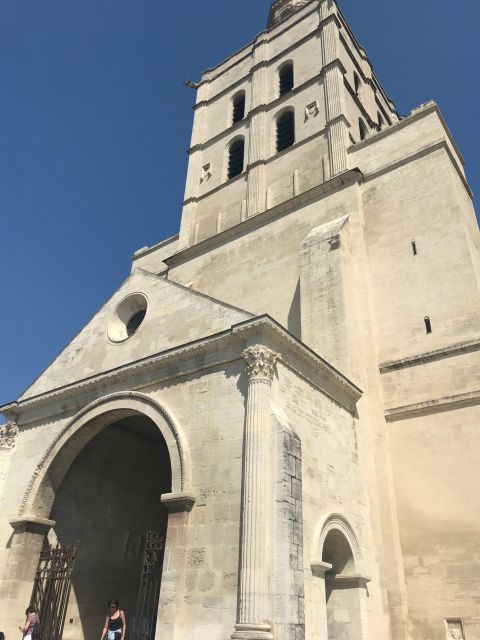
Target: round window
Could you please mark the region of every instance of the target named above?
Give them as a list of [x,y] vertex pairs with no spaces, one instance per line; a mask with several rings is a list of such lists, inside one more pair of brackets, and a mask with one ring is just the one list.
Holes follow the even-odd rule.
[[137,293],[129,296],[122,301],[117,307],[109,323],[107,330],[108,337],[114,342],[122,342],[135,334],[144,320],[147,312],[147,299],[143,294]]

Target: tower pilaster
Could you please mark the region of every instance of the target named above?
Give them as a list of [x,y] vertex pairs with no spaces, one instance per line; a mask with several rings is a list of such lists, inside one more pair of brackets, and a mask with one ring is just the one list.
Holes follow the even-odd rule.
[[260,213],[266,209],[266,195],[265,164],[268,153],[266,142],[268,138],[265,96],[268,89],[268,83],[267,44],[264,40],[256,45],[254,53],[254,70],[252,76],[252,87],[249,154],[248,162],[249,176],[247,191],[247,215],[250,216]]
[[324,0],[320,6],[320,14],[323,25],[321,31],[321,42],[322,64],[324,71],[324,86],[326,117],[326,123],[330,162],[330,176],[339,174],[347,169],[348,127],[344,116],[345,110],[342,99],[344,82],[343,72],[339,63],[338,46],[338,29],[335,16],[331,11],[331,2]]

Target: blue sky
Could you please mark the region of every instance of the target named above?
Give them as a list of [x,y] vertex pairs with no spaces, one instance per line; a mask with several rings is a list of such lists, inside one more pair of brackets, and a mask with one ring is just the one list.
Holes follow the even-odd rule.
[[[224,59],[265,27],[270,3],[265,0],[223,1],[120,0],[0,0],[0,220],[2,305],[0,315],[0,404],[15,399],[51,361],[129,274],[131,253],[143,246],[152,244],[178,231],[191,125],[194,92],[181,86],[184,79],[198,79],[202,70]],[[465,158],[469,180],[475,194],[480,192],[478,116],[479,112],[480,10],[479,0],[465,0],[454,5],[448,0],[340,0],[340,5],[360,42],[365,46],[379,78],[402,114],[433,97],[437,100]]]

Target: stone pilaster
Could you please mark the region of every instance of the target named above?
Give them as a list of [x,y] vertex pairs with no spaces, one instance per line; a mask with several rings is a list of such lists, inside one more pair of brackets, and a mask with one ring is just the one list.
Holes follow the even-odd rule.
[[341,100],[344,92],[343,83],[343,71],[339,62],[338,47],[338,26],[334,15],[331,11],[331,3],[326,1],[321,4],[321,16],[325,21],[322,27],[321,34],[322,64],[324,71],[324,87],[327,131],[330,161],[330,173],[332,177],[347,169],[347,156],[346,151],[348,144],[348,130],[346,121],[344,116],[345,110]]
[[264,211],[266,207],[265,159],[268,155],[266,147],[267,140],[271,140],[267,130],[266,98],[268,91],[269,82],[268,67],[266,61],[268,55],[267,42],[260,42],[255,46],[254,57],[254,70],[252,76],[252,89],[250,111],[250,125],[248,171],[247,192],[247,216],[251,216]]
[[245,424],[243,476],[243,497],[241,523],[240,575],[238,601],[237,622],[232,638],[247,640],[272,640],[272,593],[273,551],[272,547],[273,533],[272,509],[273,503],[273,476],[271,448],[272,441],[270,420],[271,412],[271,387],[277,355],[268,348],[257,345],[246,349],[243,354],[249,382]]
[[10,548],[7,554],[0,591],[0,601],[2,605],[2,626],[7,637],[13,636],[18,631],[18,616],[25,608],[25,603],[29,603],[40,554],[46,537],[50,529],[55,525],[54,521],[34,516],[23,516],[23,517],[11,520],[10,524],[14,532],[10,542]]
[[161,588],[155,636],[155,640],[174,640],[179,624],[184,618],[185,599],[184,601],[187,564],[189,522],[189,515],[194,505],[196,498],[191,492],[179,492],[175,493],[162,494],[160,498],[161,502],[168,511],[168,521],[166,542],[164,555]]

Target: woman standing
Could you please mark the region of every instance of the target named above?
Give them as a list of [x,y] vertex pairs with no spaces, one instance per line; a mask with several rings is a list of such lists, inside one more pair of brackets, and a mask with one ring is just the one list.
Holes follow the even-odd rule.
[[108,603],[108,608],[109,612],[106,618],[105,623],[100,640],[125,640],[126,626],[125,612],[119,609],[119,603],[117,599],[111,599]]
[[24,626],[19,628],[23,635],[22,636],[23,640],[33,640],[33,635],[34,629],[38,626],[39,622],[39,618],[36,610],[34,606],[29,606],[26,610],[26,620]]

